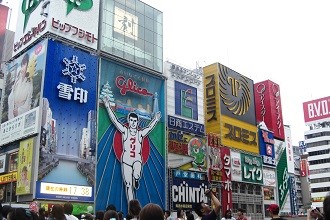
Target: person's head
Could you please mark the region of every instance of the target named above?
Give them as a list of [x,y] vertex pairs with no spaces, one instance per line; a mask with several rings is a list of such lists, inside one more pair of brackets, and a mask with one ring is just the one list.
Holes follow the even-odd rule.
[[53,217],[57,220],[63,220],[65,219],[64,210],[63,206],[59,204],[54,204],[56,205],[53,205],[51,213]]
[[73,211],[73,206],[70,202],[66,202],[63,207],[64,209],[64,213],[68,215],[71,215]]
[[27,77],[26,72],[27,74],[27,69],[29,61],[29,57],[28,53],[25,53],[21,61],[21,74],[25,74],[23,75]]
[[164,213],[164,217],[165,219],[169,217],[171,214],[169,210],[165,210]]
[[267,210],[270,214],[271,218],[273,216],[277,216],[279,213],[279,206],[276,204],[271,204],[267,209]]
[[100,210],[96,212],[95,215],[95,220],[103,220],[104,216],[104,212]]
[[115,205],[111,204],[109,204],[106,209],[106,211],[112,210],[117,211]]
[[232,212],[229,208],[229,210],[226,210],[225,213],[224,217],[227,218],[227,219],[232,217]]
[[104,215],[103,220],[111,220],[109,219],[116,218],[114,219],[118,220],[118,215],[116,211],[112,210],[107,210],[109,211],[106,211]]
[[13,208],[9,205],[4,205],[2,208],[2,212],[1,210],[2,216],[6,218],[8,214]]
[[8,214],[7,216],[7,220],[37,220],[38,218],[37,214],[33,212],[28,209],[20,208],[12,208]]
[[40,208],[38,212],[40,216],[41,215],[44,216],[45,214],[45,208],[41,207],[43,208]]
[[130,215],[135,216],[133,217],[139,216],[139,214],[142,208],[141,207],[140,202],[136,199],[132,199],[134,200],[130,200],[128,206],[128,211]]
[[27,173],[28,171],[26,166],[23,166],[21,174],[21,179],[23,180],[27,180]]
[[185,219],[190,220],[194,220],[194,215],[191,213],[190,213],[186,214],[186,216],[187,218]]
[[238,210],[238,214],[237,212],[238,216],[240,216],[244,215],[245,211],[244,209],[240,208]]
[[196,206],[195,204],[194,210],[196,214],[200,217],[201,217],[211,212],[212,209],[209,207],[210,206],[202,202],[200,204],[199,202]]
[[148,203],[150,204],[145,205],[142,209],[139,216],[139,220],[150,220],[148,219],[157,220],[164,220],[164,217],[162,208],[158,205],[153,203]]
[[121,211],[120,211],[116,214],[118,214],[118,220],[123,220],[124,216],[123,212]]
[[177,218],[183,218],[184,216],[184,210],[180,208],[178,208],[177,211]]
[[135,113],[132,112],[128,114],[128,120],[129,128],[131,128],[136,129],[138,125],[138,115]]
[[328,194],[325,198],[323,202],[323,208],[324,216],[325,220],[330,220],[330,194]]

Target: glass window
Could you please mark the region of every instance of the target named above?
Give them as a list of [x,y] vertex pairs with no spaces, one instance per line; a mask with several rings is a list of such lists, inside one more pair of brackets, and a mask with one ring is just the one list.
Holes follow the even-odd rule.
[[153,55],[153,44],[148,42],[145,42],[145,52],[149,54]]
[[138,21],[137,22],[139,26],[144,27],[145,27],[145,16],[143,14],[137,13],[136,14],[136,15],[138,19]]
[[144,14],[145,10],[145,4],[144,3],[140,1],[136,1],[136,11],[142,14]]
[[158,22],[154,22],[154,29],[153,29],[157,34],[162,35],[163,35],[163,25],[162,24]]
[[163,43],[163,37],[160,35],[156,33],[154,33],[154,38],[153,43],[157,46],[162,47]]
[[255,188],[255,194],[257,195],[261,195],[261,186],[260,185],[256,185]]
[[136,8],[136,1],[134,0],[126,0],[126,7],[134,10],[135,12]]
[[153,19],[153,8],[150,6],[146,4],[145,5],[145,15],[150,18]]
[[234,193],[238,193],[238,184],[236,182],[232,182],[232,192]]
[[145,26],[148,30],[153,31],[154,30],[153,27],[153,20],[151,18],[147,17],[145,17]]
[[262,205],[256,205],[256,213],[262,213]]
[[254,208],[254,204],[248,204],[246,213],[254,213],[255,212]]
[[246,193],[246,185],[245,184],[241,184],[240,187],[240,193]]
[[145,29],[145,40],[151,43],[153,43],[153,32],[147,29]]
[[18,152],[16,152],[9,155],[9,172],[17,171],[18,165]]
[[156,59],[155,57],[156,62],[155,63],[154,69],[157,71],[162,72],[163,68],[163,60],[161,59]]
[[248,194],[253,194],[253,185],[247,185],[248,190]]

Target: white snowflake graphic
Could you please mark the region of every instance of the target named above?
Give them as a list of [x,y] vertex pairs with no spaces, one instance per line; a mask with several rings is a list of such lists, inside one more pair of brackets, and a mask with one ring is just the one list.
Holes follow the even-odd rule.
[[78,61],[78,57],[73,55],[73,56],[72,60],[69,60],[66,58],[63,59],[64,64],[65,62],[66,68],[62,70],[63,75],[67,76],[67,75],[71,77],[71,81],[74,85],[77,81],[77,79],[81,79],[83,82],[86,78],[83,73],[83,72],[86,68],[86,65],[84,64],[80,64]]

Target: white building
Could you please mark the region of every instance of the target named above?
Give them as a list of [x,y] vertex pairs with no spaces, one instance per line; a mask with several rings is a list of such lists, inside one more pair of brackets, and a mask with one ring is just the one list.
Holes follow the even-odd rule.
[[306,150],[308,154],[309,172],[311,195],[311,199],[312,205],[320,208],[323,206],[322,202],[326,194],[330,192],[330,97],[326,97],[320,99],[304,102],[303,104],[305,120],[305,124],[309,126],[309,130],[305,132],[305,138]]

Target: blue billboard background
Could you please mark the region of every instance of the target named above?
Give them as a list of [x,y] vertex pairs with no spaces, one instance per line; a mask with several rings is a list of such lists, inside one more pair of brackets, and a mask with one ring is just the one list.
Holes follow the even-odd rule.
[[53,40],[49,40],[43,93],[42,126],[40,149],[38,180],[44,182],[89,186],[93,186],[95,177],[95,155],[92,154],[95,150],[90,137],[96,136],[95,129],[91,129],[95,126],[95,121],[98,60],[97,57],[81,50],[68,46]]

